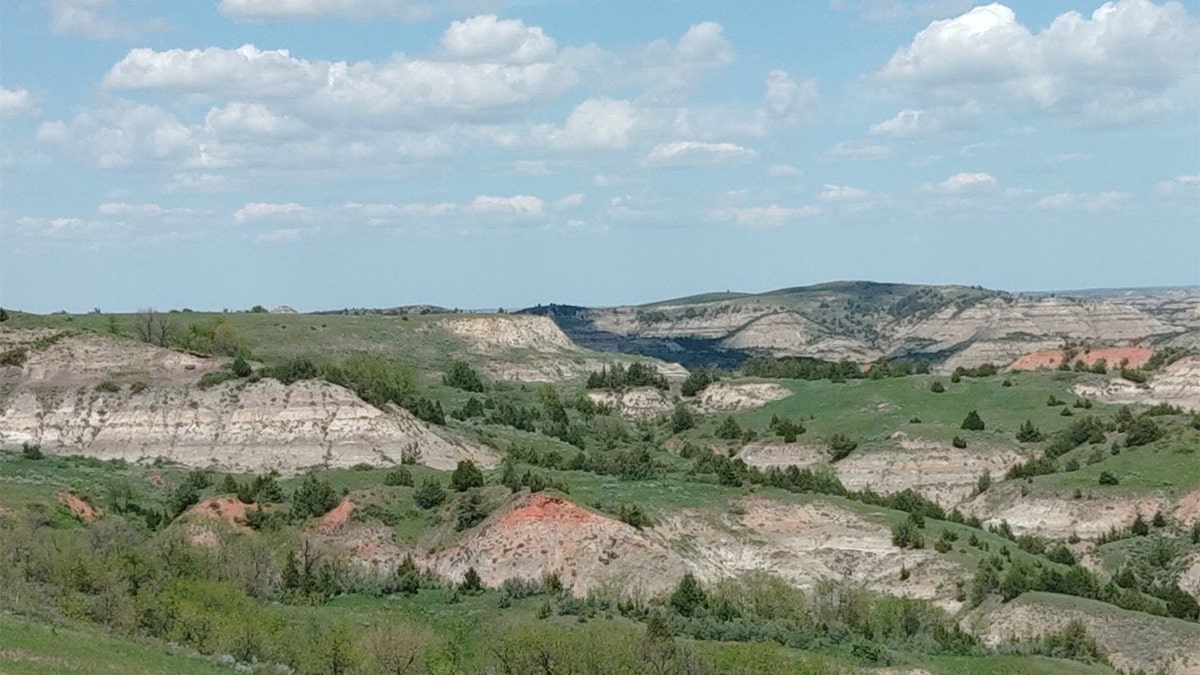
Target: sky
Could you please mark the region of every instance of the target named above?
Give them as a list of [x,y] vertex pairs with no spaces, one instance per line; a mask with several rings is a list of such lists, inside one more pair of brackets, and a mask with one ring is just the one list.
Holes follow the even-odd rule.
[[639,303],[710,291],[760,291],[843,279],[976,285],[1015,291],[1200,284],[1200,2],[1046,0],[985,4],[948,0],[197,0],[4,0],[0,7],[0,305],[34,312],[184,308],[216,310],[287,304],[302,311],[427,303],[460,308],[514,308],[552,302],[591,305]]

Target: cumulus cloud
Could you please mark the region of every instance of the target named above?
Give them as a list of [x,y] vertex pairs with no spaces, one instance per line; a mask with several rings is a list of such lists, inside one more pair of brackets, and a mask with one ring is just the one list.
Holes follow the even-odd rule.
[[1200,22],[1176,1],[1157,6],[1148,0],[1122,0],[1101,5],[1089,18],[1073,11],[1059,15],[1048,27],[1036,35],[1018,21],[1013,9],[998,3],[977,7],[953,19],[935,21],[916,35],[911,44],[898,50],[878,74],[879,80],[915,100],[948,105],[983,104],[1073,116],[1092,122],[1125,123],[1186,106],[1195,106],[1194,95],[1198,80],[1194,65],[1200,58]]
[[181,92],[243,102],[286,107],[293,116],[306,116],[321,123],[364,124],[395,128],[428,125],[430,119],[479,121],[515,115],[525,106],[548,102],[575,84],[576,72],[568,65],[549,63],[510,63],[416,60],[397,54],[387,61],[354,63],[306,60],[292,56],[288,50],[262,50],[251,44],[239,48],[175,49],[160,51],[145,48],[133,49],[107,73],[102,84],[109,89]]
[[81,113],[70,122],[56,121],[41,123],[35,136],[39,142],[65,149],[86,157],[101,168],[128,167],[136,164],[176,162],[187,164],[203,164],[201,149],[194,130],[179,122],[175,117],[158,107],[122,101],[113,105]]
[[620,149],[628,146],[631,134],[638,122],[637,112],[630,101],[601,98],[585,100],[575,107],[569,115],[562,129],[542,129],[539,133],[551,146],[566,149]]
[[694,141],[676,141],[657,145],[651,149],[645,159],[647,163],[656,165],[703,166],[744,163],[758,156],[756,151],[729,142],[713,143]]
[[1079,208],[1089,211],[1099,211],[1108,210],[1118,207],[1130,197],[1128,193],[1112,191],[1097,193],[1060,193],[1043,197],[1036,203],[1036,207],[1042,209],[1074,209]]
[[410,20],[422,19],[430,13],[430,6],[425,3],[406,0],[221,0],[218,11],[238,21],[267,22],[294,20],[311,20],[329,17],[345,17],[357,19],[367,19],[375,17],[397,16]]
[[35,112],[36,107],[28,90],[24,89],[8,89],[0,86],[0,118],[5,118]]
[[735,56],[733,48],[724,36],[722,27],[713,21],[692,25],[674,45],[662,40],[654,41],[644,50],[634,71],[651,87],[646,97],[656,100],[676,100],[694,86],[702,75],[733,63]]
[[718,219],[730,221],[742,227],[776,227],[819,214],[821,209],[812,205],[805,205],[798,207],[786,207],[773,204],[766,206],[757,206],[720,210],[715,214]]
[[230,138],[246,137],[260,139],[264,137],[286,138],[299,136],[307,130],[307,125],[300,121],[285,115],[277,115],[265,106],[260,104],[232,103],[225,106],[211,109],[205,118],[205,129],[221,137]]
[[994,176],[987,173],[978,172],[974,173],[968,173],[964,172],[955,174],[951,176],[946,180],[939,184],[941,190],[951,193],[956,193],[983,188],[994,187],[997,182]]
[[768,74],[766,95],[763,110],[767,117],[773,119],[804,119],[818,99],[816,82],[812,78],[798,83],[785,71],[775,70]]
[[871,194],[866,190],[849,186],[845,186],[829,184],[825,184],[818,194],[818,198],[825,201],[849,201],[862,200],[868,198]]
[[773,164],[768,169],[768,175],[772,177],[793,177],[801,175],[803,172],[797,167],[787,164]]
[[509,215],[525,217],[530,216],[540,216],[544,210],[544,203],[541,198],[534,196],[519,195],[510,197],[501,197],[480,195],[467,205],[466,210],[475,213]]
[[912,136],[922,129],[922,119],[925,115],[925,111],[917,109],[903,109],[895,117],[873,125],[869,128],[872,134],[881,134],[902,137]]
[[481,15],[466,20],[453,22],[443,35],[442,46],[446,54],[452,58],[470,61],[496,62],[525,64],[548,61],[555,55],[556,41],[544,34],[542,27],[528,26],[521,20],[501,20],[494,15]]

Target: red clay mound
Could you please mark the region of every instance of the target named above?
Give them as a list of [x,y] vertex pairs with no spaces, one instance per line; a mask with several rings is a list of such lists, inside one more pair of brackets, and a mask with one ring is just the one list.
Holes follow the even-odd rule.
[[523,505],[518,507],[504,517],[496,526],[501,528],[529,522],[538,523],[586,523],[603,521],[601,517],[577,505],[557,497],[541,494],[531,496]]
[[98,517],[98,511],[90,504],[85,500],[75,495],[68,492],[58,492],[56,496],[71,512],[77,518],[85,522],[89,522]]
[[247,530],[251,529],[246,525],[246,514],[248,505],[233,497],[211,497],[202,501],[190,509],[189,513],[211,518],[223,520],[237,528]]
[[[1072,361],[1081,360],[1089,367],[1101,359],[1105,360],[1109,368],[1118,368],[1123,361],[1127,361],[1126,367],[1137,368],[1146,364],[1153,355],[1153,350],[1146,348],[1104,348],[1076,354]],[[1064,354],[1060,349],[1037,352],[1023,356],[1008,367],[1012,370],[1056,369],[1063,360]]]
[[322,517],[316,528],[318,533],[328,535],[334,534],[338,530],[347,522],[355,506],[354,502],[347,498],[342,500],[337,506]]
[[1127,368],[1137,368],[1146,364],[1153,355],[1153,350],[1146,348],[1111,348],[1109,349],[1099,349],[1088,352],[1077,357],[1082,359],[1087,365],[1091,366],[1101,359],[1105,360],[1109,368],[1120,367],[1121,362],[1127,360]]
[[1026,370],[1053,369],[1058,367],[1062,360],[1064,353],[1060,350],[1047,351],[1037,352],[1023,356],[1009,366],[1011,370]]

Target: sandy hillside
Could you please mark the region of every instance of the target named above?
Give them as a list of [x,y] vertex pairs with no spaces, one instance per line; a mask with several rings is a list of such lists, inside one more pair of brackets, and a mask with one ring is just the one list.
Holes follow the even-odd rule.
[[51,454],[85,454],[99,458],[145,461],[160,457],[189,466],[212,466],[234,470],[294,472],[313,465],[347,467],[360,463],[389,466],[410,455],[435,468],[453,468],[459,460],[469,458],[487,467],[496,464],[495,454],[434,429],[397,407],[384,411],[364,402],[348,389],[313,379],[286,385],[269,378],[257,382],[231,381],[203,390],[197,385],[202,374],[220,368],[221,360],[192,356],[131,341],[93,335],[69,337],[47,348],[32,352],[23,366],[3,368],[3,386],[0,390],[0,444],[38,443]]

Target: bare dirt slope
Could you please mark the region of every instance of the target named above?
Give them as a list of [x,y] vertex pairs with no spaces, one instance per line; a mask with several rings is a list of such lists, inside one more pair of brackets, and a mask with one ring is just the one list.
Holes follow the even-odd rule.
[[1112,377],[1101,384],[1080,383],[1073,388],[1079,395],[1110,403],[1149,404],[1166,403],[1188,409],[1200,411],[1200,357],[1190,356],[1176,361],[1151,377],[1144,387],[1117,377]]
[[653,387],[639,387],[620,391],[589,391],[586,396],[595,404],[608,407],[620,416],[632,419],[651,419],[671,411],[673,406],[663,391]]
[[345,468],[361,462],[377,465],[399,463],[406,454],[437,468],[452,468],[459,460],[469,458],[488,467],[496,462],[492,452],[439,433],[397,407],[384,411],[364,402],[348,389],[313,379],[286,385],[269,378],[256,382],[227,382],[204,390],[198,386],[203,374],[220,368],[220,361],[99,335],[80,335],[31,352],[23,366],[3,368],[0,379],[0,444],[38,443],[50,453],[79,453],[101,458],[143,461],[160,457],[189,466],[209,466],[248,471],[277,470],[290,473],[315,464]]
[[1013,639],[1032,639],[1047,633],[1061,630],[1071,621],[1077,619],[1084,623],[1089,633],[1107,653],[1113,666],[1124,671],[1164,672],[1182,675],[1200,672],[1200,624],[1124,610],[1114,606],[1078,598],[1041,593],[1030,593],[997,607],[986,606],[965,622],[976,628],[987,644],[998,645]]
[[[460,578],[472,566],[490,587],[510,578],[540,579],[544,574],[557,573],[576,596],[605,588],[620,594],[647,597],[668,591],[689,570],[706,584],[764,570],[800,587],[811,587],[823,579],[854,581],[878,591],[930,599],[954,609],[955,582],[969,578],[970,573],[930,550],[902,550],[892,545],[889,528],[832,503],[785,504],[766,499],[746,498],[728,510],[688,509],[663,515],[653,527],[640,530],[556,496],[541,494],[525,497],[491,515],[486,521],[454,545],[422,556],[419,562],[450,578]],[[912,571],[905,583],[896,582],[903,566]]]
[[[916,438],[899,433],[893,437],[899,448],[855,452],[830,467],[844,486],[852,490],[868,489],[885,495],[912,489],[948,509],[963,503],[972,497],[980,476],[986,471],[997,480],[1012,466],[1025,458],[1008,448],[980,446],[959,450],[947,442]],[[747,444],[737,456],[749,465],[764,469],[795,466],[802,469],[828,464],[830,456],[824,447],[809,444],[770,441]]]
[[778,383],[736,383],[718,382],[707,387],[698,395],[697,405],[702,411],[708,413],[736,411],[759,407],[771,402],[792,396],[792,392]]

